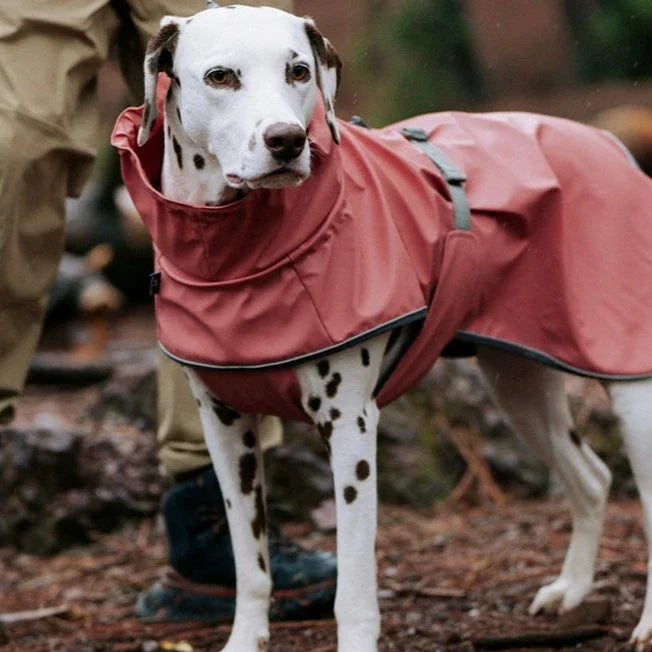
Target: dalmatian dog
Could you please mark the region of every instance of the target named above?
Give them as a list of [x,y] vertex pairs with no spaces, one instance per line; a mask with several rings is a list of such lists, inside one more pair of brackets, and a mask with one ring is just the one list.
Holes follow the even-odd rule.
[[[159,34],[152,39],[145,61],[146,114],[139,136],[140,145],[146,143],[153,120],[156,73],[164,70],[172,80],[164,111],[166,135],[161,185],[163,194],[173,201],[221,206],[261,188],[274,189],[300,185],[311,175],[311,152],[307,130],[320,91],[334,140],[340,138],[332,109],[341,65],[335,51],[309,18],[300,18],[272,8],[236,6],[210,8],[190,18],[164,17]],[[376,480],[376,430],[380,413],[373,394],[378,378],[390,363],[394,344],[404,336],[399,329],[295,367],[303,405],[329,446],[336,495],[338,579],[335,607],[339,652],[375,652],[380,630],[375,553],[377,503]],[[529,612],[566,611],[580,604],[592,590],[595,564],[611,476],[609,470],[587,444],[575,435],[561,373],[526,357],[480,345],[476,354],[492,394],[511,424],[560,478],[570,502],[574,529],[560,576],[537,592]],[[267,649],[269,637],[268,619],[271,585],[267,548],[263,464],[259,441],[261,415],[240,413],[219,402],[192,368],[186,371],[199,407],[208,447],[225,498],[237,573],[237,607],[227,652],[253,652]],[[643,503],[648,538],[652,522],[652,380],[604,383],[622,424],[625,443]],[[631,638],[640,651],[652,640],[652,587],[648,577],[647,596],[641,619]]]

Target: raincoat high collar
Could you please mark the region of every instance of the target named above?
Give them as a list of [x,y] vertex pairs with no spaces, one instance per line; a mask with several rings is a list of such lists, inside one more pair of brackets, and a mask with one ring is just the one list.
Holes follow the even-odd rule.
[[[147,143],[141,149],[134,144],[142,116],[142,107],[126,109],[116,127],[112,141],[119,149],[133,152],[126,175],[137,208],[153,238],[157,250],[173,266],[201,280],[228,281],[257,273],[282,260],[321,227],[328,216],[338,213],[336,204],[340,201],[342,183],[338,149],[333,142],[325,118],[324,108],[320,97],[308,131],[312,151],[313,174],[302,186],[273,190],[260,189],[235,202],[219,206],[194,205],[170,200],[161,194],[160,185],[164,135],[162,118],[158,120]],[[210,225],[210,238],[204,242],[208,256],[192,256],[177,223],[191,219],[199,229],[202,223]],[[163,101],[169,85],[169,79],[161,74],[158,88],[159,116],[163,116]],[[153,217],[166,214],[169,219],[164,220]],[[208,235],[204,228],[203,239]]]

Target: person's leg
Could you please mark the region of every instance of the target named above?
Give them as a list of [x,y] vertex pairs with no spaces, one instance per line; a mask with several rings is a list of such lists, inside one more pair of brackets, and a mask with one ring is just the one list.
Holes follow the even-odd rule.
[[[165,477],[172,480],[180,476],[186,476],[190,473],[211,465],[198,415],[197,403],[191,392],[181,366],[160,352],[158,374],[158,425],[157,432],[159,448],[160,470]],[[279,445],[282,441],[282,425],[278,419],[271,417],[263,417],[259,430],[261,445],[264,451]]]
[[30,360],[39,338],[48,291],[55,277],[63,245],[64,199],[79,193],[89,175],[94,153],[97,118],[94,80],[97,70],[107,54],[112,35],[117,24],[106,0],[82,0],[63,3],[27,3],[20,0],[3,0],[0,6],[0,422],[10,420],[13,410],[12,400],[22,390]]
[[[204,440],[196,401],[180,366],[160,355],[158,384],[158,435],[161,472],[174,482],[163,498],[161,509],[167,529],[170,567],[163,578],[139,596],[137,612],[141,617],[169,620],[205,619],[213,621],[231,619],[234,609],[234,566],[229,533],[220,490]],[[333,555],[319,551],[306,551],[283,539],[273,529],[270,535],[270,564],[276,593],[272,617],[283,618],[311,617],[332,607],[335,590],[336,563]],[[189,15],[205,8],[205,2],[164,0],[131,0],[132,19],[144,41],[157,31],[161,15]],[[281,443],[282,429],[278,419],[267,417],[260,424],[261,444],[264,450]],[[293,0],[261,1],[243,2],[243,4],[276,6],[286,10],[292,10]],[[137,78],[129,61],[122,61],[130,80]]]

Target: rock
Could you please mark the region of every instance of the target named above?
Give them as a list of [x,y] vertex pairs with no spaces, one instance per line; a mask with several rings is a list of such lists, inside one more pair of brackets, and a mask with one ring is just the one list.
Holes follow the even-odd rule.
[[67,432],[41,428],[34,430],[22,431],[8,428],[0,431],[0,482],[7,497],[18,498],[29,505],[45,502],[53,495],[76,486],[79,481],[78,459],[82,444],[83,432]]
[[120,424],[129,423],[143,430],[154,428],[156,421],[156,384],[158,360],[156,351],[154,349],[126,352],[114,366],[115,370],[110,380],[103,386],[99,399],[91,409],[89,416],[95,421],[107,424]]
[[592,598],[586,600],[576,607],[558,617],[555,623],[560,629],[571,629],[593,624],[608,624],[612,618],[613,607],[611,601],[605,598]]
[[137,430],[112,434],[40,429],[30,430],[4,429],[0,435],[0,545],[13,545],[29,553],[51,554],[69,546],[91,541],[95,531],[108,532],[121,526],[128,520],[156,513],[162,486],[157,470],[156,450],[152,435],[145,437]]
[[285,423],[284,428],[284,442],[281,446],[267,451],[265,455],[268,501],[273,517],[279,520],[309,520],[311,510],[324,501],[333,497],[333,486],[330,465],[324,445],[313,426],[301,423]]

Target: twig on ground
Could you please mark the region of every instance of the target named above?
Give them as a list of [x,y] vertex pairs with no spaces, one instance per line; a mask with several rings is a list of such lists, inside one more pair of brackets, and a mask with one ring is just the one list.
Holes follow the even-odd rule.
[[506,496],[494,481],[490,470],[482,451],[483,441],[468,428],[458,426],[449,428],[446,434],[451,440],[466,463],[467,468],[461,480],[444,502],[448,504],[456,503],[468,492],[476,480],[481,499],[487,500],[498,506],[503,506],[506,501]]
[[472,641],[474,646],[479,649],[487,649],[496,650],[516,648],[528,648],[570,646],[586,640],[601,637],[609,632],[605,627],[589,626],[570,630],[539,632],[526,632],[519,634],[502,636],[480,637],[474,637]]
[[10,624],[33,620],[42,619],[60,615],[67,613],[70,609],[70,605],[59,605],[61,606],[44,608],[32,610],[9,613],[0,614],[0,624]]

